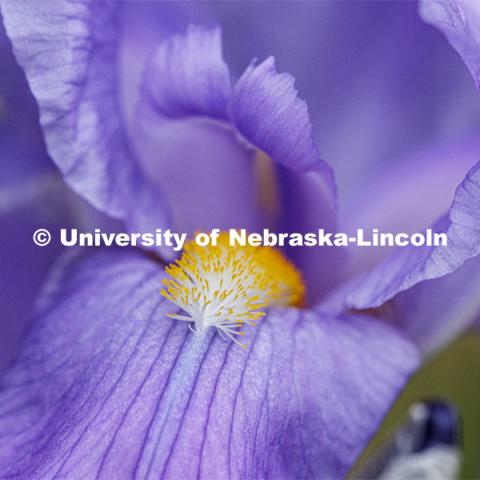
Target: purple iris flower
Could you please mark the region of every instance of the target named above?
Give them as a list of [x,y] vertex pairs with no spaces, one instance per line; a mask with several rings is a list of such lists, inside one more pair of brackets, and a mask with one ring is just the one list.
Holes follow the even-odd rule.
[[[448,111],[439,132],[456,130],[448,121],[466,124],[477,117],[474,88],[465,95],[466,75],[439,65],[459,63],[440,36],[418,18],[415,6],[372,4],[235,4],[231,5],[49,0],[1,1],[4,26],[38,107],[46,148],[66,183],[98,210],[136,232],[168,227],[190,233],[198,229],[242,227],[253,231],[266,226],[282,231],[300,232],[371,225],[410,232],[430,225],[449,234],[448,248],[403,248],[381,257],[379,252],[338,252],[333,249],[293,249],[287,253],[306,277],[307,308],[271,308],[256,328],[245,328],[249,348],[244,350],[209,330],[202,335],[192,333],[184,323],[167,318],[173,307],[159,293],[170,251],[109,250],[61,256],[39,296],[34,320],[10,370],[3,377],[0,396],[0,469],[4,478],[341,478],[348,472],[421,359],[479,318],[480,176],[478,130],[459,129],[454,138],[420,148],[421,138],[433,135],[416,125],[402,127],[405,140],[399,139],[392,116],[409,106],[397,98],[378,116],[366,107],[380,107],[366,100],[364,117],[383,120],[362,123],[362,98],[369,98],[368,75],[338,92],[335,76],[324,82],[334,94],[332,104],[310,109],[297,95],[292,75],[278,72],[273,57],[249,63],[243,48],[253,42],[235,14],[250,12],[253,27],[277,40],[283,69],[291,63],[307,93],[323,87],[309,75],[322,70],[321,33],[345,21],[348,32],[367,29],[365,43],[377,44],[369,22],[394,30],[395,50],[412,69],[438,54],[437,74],[451,75],[452,99],[436,84],[430,107],[437,112]],[[458,1],[422,3],[421,17],[444,31],[478,81],[480,66],[480,16],[476,4]],[[337,220],[334,175],[317,150],[311,117],[338,141],[327,144],[347,194]],[[379,87],[395,85],[399,74],[397,65],[381,73],[373,97],[391,99]],[[329,61],[364,39],[346,35]],[[381,162],[405,142],[416,150],[390,162]],[[352,66],[360,72],[368,60],[359,52],[349,53]],[[33,99],[27,94],[26,115],[38,129]],[[232,71],[222,55],[222,29],[232,56]],[[45,154],[42,139],[29,152],[36,158]],[[424,41],[435,46],[420,58]],[[372,142],[383,143],[375,158]],[[309,49],[295,49],[296,38]],[[295,33],[283,39],[293,22]],[[356,78],[349,69],[343,76]]]

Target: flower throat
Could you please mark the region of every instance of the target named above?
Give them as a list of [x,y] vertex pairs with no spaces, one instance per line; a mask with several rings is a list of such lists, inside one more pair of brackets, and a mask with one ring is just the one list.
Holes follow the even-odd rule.
[[292,263],[276,248],[261,246],[230,246],[228,233],[222,231],[215,246],[202,247],[193,241],[187,242],[180,258],[165,269],[171,278],[163,280],[165,288],[160,292],[164,297],[176,305],[185,313],[167,315],[172,318],[190,323],[189,327],[195,332],[201,332],[210,327],[215,327],[221,336],[245,347],[236,337],[245,335],[242,328],[245,324],[254,326],[266,313],[262,310],[269,306],[303,306],[305,289],[301,275]]

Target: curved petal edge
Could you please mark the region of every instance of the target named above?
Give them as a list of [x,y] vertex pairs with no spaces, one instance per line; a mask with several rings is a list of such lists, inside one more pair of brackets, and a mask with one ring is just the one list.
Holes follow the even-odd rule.
[[118,40],[117,9],[119,5],[115,2],[73,2],[58,0],[26,0],[19,9],[16,1],[4,0],[1,6],[7,33],[12,42],[17,59],[25,71],[31,89],[39,105],[40,119],[49,153],[70,186],[97,208],[110,216],[125,220],[131,228],[144,227],[145,218],[139,205],[156,205],[148,221],[162,227],[166,221],[166,215],[162,210],[162,199],[142,173],[129,147],[123,128],[121,110],[117,102],[118,75],[117,56]]
[[403,291],[422,281],[438,278],[448,274],[462,266],[465,261],[476,256],[480,253],[480,161],[470,170],[462,183],[457,187],[453,202],[447,216],[441,219],[432,229],[436,232],[445,232],[448,240],[448,245],[435,247],[429,246],[417,247],[411,246],[396,250],[392,255],[359,280],[347,297],[347,305],[354,308],[363,309],[380,306],[398,293]]

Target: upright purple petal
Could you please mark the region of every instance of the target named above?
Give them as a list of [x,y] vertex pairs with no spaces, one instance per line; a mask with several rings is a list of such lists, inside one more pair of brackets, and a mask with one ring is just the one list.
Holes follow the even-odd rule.
[[378,307],[399,293],[422,281],[441,277],[456,270],[467,260],[478,255],[480,251],[480,161],[471,169],[462,183],[457,188],[453,202],[448,214],[435,225],[434,230],[440,232],[446,232],[448,239],[448,246],[428,247],[410,247],[399,249],[360,280],[347,299],[348,305],[360,309]]
[[118,35],[116,19],[117,2],[68,2],[60,0],[39,1],[27,0],[20,9],[17,2],[6,0],[1,5],[7,32],[12,41],[17,59],[25,71],[32,91],[39,105],[41,122],[50,154],[69,184],[96,207],[111,216],[125,220],[132,229],[146,229],[165,224],[165,218],[160,199],[141,173],[128,146],[122,126],[121,113],[117,103],[117,49]]
[[258,327],[247,329],[248,350],[220,339],[212,330],[204,335],[192,334],[183,322],[170,320],[164,315],[172,310],[172,304],[163,302],[158,290],[164,274],[160,265],[137,253],[113,251],[71,261],[65,268],[64,276],[55,275],[46,290],[42,309],[15,366],[4,379],[0,395],[0,464],[3,475],[19,478],[67,477],[72,478],[115,478],[122,477],[161,478],[338,478],[344,476],[380,422],[387,409],[417,364],[417,351],[392,328],[361,314],[336,319],[291,309],[272,311]]
[[[334,233],[336,226],[336,187],[331,169],[320,157],[318,149],[313,140],[312,127],[306,103],[297,96],[293,78],[290,74],[276,72],[273,56],[258,65],[254,61],[241,76],[235,86],[230,105],[230,112],[233,124],[244,137],[272,159],[280,179],[280,231],[304,233],[315,231],[321,228]],[[307,278],[307,289],[310,302],[317,300],[321,294],[335,285],[335,274],[340,273],[341,254],[323,249],[296,248],[288,252]]]
[[162,43],[148,64],[143,78],[142,91],[134,128],[134,143],[144,168],[164,195],[168,203],[174,228],[187,232],[217,228],[246,228],[252,230],[258,227],[258,215],[256,203],[256,185],[253,160],[250,152],[236,140],[233,130],[227,123],[227,104],[231,91],[229,72],[222,58],[220,28],[211,26],[190,26],[184,34],[174,36]]
[[452,45],[459,53],[462,57],[470,71],[478,87],[480,88],[480,5],[477,1],[469,0],[422,0],[420,4],[420,14],[424,20],[440,29],[446,36]]
[[[137,124],[136,145],[145,168],[169,201],[174,226],[188,231],[216,227],[257,229],[272,223],[290,232],[305,232],[322,228],[333,232],[335,226],[335,186],[331,170],[321,159],[312,137],[312,128],[305,103],[298,98],[292,75],[276,73],[272,57],[256,67],[253,63],[240,78],[231,92],[228,70],[222,58],[219,28],[207,26],[190,26],[184,35],[177,35],[161,44],[146,70]],[[291,253],[309,281],[309,295],[313,301],[332,284],[331,272],[336,271],[328,266],[318,275],[319,266],[326,267],[325,259],[336,260],[330,252],[311,249],[300,252],[298,248]],[[259,151],[271,157],[281,186],[276,207],[280,216],[274,221],[259,208],[259,193],[263,186],[255,170],[256,157]]]

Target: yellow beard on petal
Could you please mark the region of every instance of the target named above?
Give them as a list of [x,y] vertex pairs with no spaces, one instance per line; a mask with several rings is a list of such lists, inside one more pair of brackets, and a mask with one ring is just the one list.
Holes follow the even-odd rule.
[[193,331],[200,332],[210,327],[215,327],[219,334],[230,339],[243,346],[235,337],[245,334],[241,329],[244,324],[253,325],[265,314],[263,309],[268,306],[303,306],[305,289],[301,275],[292,263],[278,250],[272,247],[230,246],[228,233],[221,232],[216,246],[199,247],[193,240],[187,243],[180,258],[165,269],[171,278],[163,280],[164,288],[160,293],[167,299],[179,307],[186,314],[170,314],[172,318],[193,323]]

